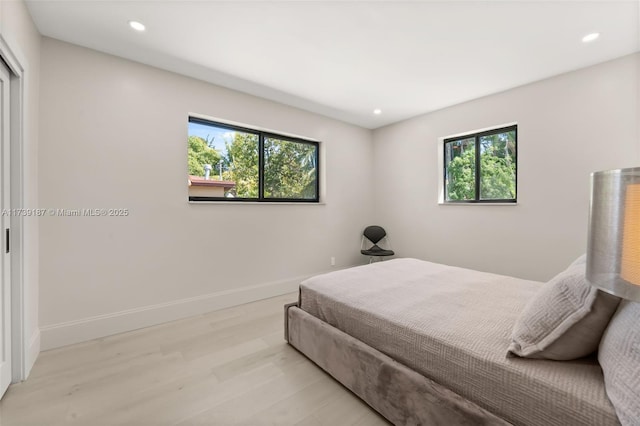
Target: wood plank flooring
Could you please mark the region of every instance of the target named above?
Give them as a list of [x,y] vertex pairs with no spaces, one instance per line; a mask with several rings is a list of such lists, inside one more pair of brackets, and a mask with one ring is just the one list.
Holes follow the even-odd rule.
[[297,294],[290,294],[182,320],[91,341],[41,353],[27,381],[11,386],[0,403],[0,426],[113,425],[150,426],[259,425],[282,425],[331,426],[338,425],[385,426],[389,423],[305,357],[285,343],[283,336],[283,304],[296,300]]

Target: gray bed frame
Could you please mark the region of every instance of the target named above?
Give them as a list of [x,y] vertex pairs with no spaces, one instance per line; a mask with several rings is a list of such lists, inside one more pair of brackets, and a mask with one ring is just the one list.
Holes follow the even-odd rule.
[[460,425],[507,425],[511,424],[409,368],[395,361],[390,357],[300,309],[298,303],[285,304],[285,340],[395,425],[441,425],[445,426]]

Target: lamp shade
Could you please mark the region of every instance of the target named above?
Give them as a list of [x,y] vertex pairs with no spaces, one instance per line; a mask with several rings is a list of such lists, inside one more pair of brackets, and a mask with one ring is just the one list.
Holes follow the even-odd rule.
[[602,290],[620,297],[640,302],[640,168],[634,168],[597,172],[591,174],[591,192],[586,278],[590,284]]

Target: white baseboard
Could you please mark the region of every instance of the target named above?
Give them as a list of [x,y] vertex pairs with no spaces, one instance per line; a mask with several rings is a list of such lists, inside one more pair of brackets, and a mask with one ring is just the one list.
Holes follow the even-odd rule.
[[29,341],[26,355],[25,364],[25,379],[28,377],[39,354],[41,350],[41,333],[39,329],[36,329]]
[[296,277],[282,281],[268,283],[240,288],[153,305],[51,325],[41,327],[38,342],[42,350],[46,350],[142,328],[247,303],[296,291],[301,281],[315,274],[305,276]]

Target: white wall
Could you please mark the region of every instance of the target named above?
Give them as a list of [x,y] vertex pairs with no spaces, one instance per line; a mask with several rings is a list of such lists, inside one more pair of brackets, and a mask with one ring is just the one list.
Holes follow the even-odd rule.
[[[0,34],[24,69],[23,76],[24,81],[23,138],[23,168],[24,208],[36,208],[38,204],[38,139],[40,52],[41,38],[32,21],[25,4],[21,1],[0,1]],[[24,326],[26,350],[25,369],[28,375],[40,349],[40,337],[38,325],[38,302],[39,298],[38,263],[38,222],[36,218],[26,216],[23,223],[24,269],[23,273],[24,305]]]
[[[640,53],[606,63],[562,75],[424,115],[374,131],[374,161],[376,173],[375,220],[388,229],[395,251],[400,255],[532,279],[546,280],[562,269],[574,258],[586,251],[590,172],[639,165],[640,160],[639,108]],[[512,122],[518,122],[518,206],[456,205],[438,205],[438,138]]]
[[[40,207],[55,208],[129,208],[129,217],[43,217],[40,241],[41,288],[40,315],[43,348],[49,348],[295,290],[301,278],[330,269],[329,258],[335,255],[338,268],[363,262],[359,253],[361,229],[373,220],[372,148],[370,131],[321,116],[52,39],[43,38],[41,62],[43,69],[41,85]],[[189,111],[320,140],[324,143],[325,205],[187,204],[187,120]]]

